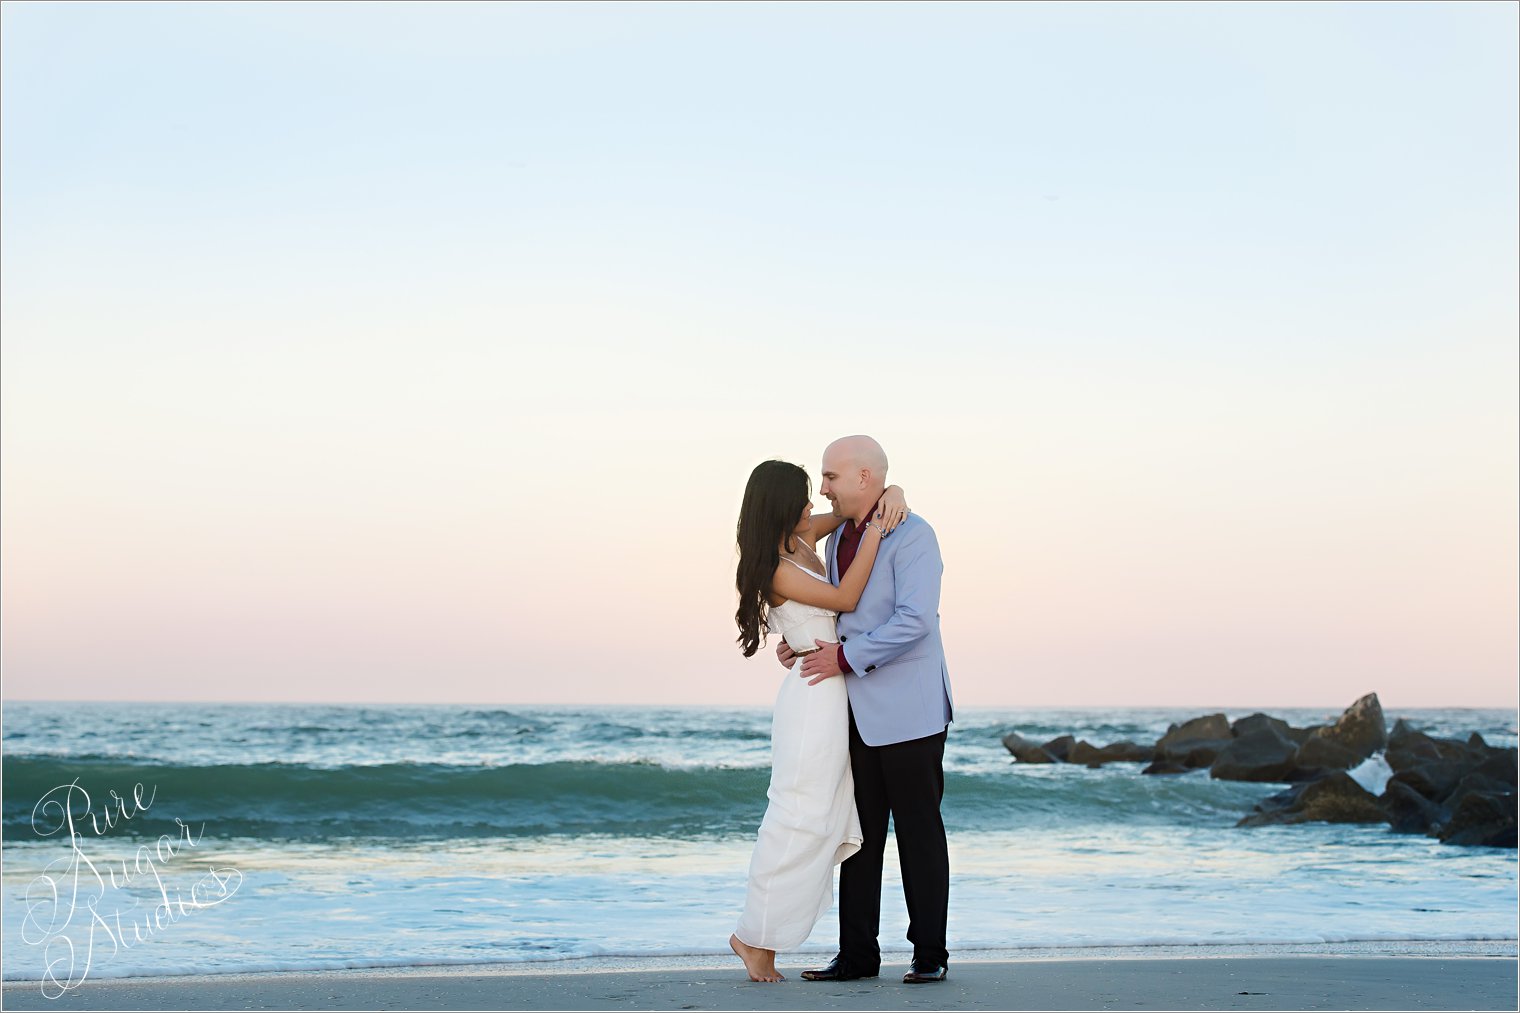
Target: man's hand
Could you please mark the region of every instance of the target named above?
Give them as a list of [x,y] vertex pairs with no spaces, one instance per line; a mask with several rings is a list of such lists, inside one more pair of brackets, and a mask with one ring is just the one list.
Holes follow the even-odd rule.
[[783,637],[777,647],[777,656],[779,661],[789,670],[792,668],[796,657],[796,654]]
[[838,643],[814,640],[820,649],[806,657],[800,674],[802,678],[809,679],[809,686],[813,686],[828,679],[842,674],[838,664]]

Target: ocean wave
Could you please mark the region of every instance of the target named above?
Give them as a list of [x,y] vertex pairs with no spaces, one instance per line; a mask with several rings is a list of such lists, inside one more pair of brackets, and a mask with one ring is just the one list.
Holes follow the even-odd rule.
[[768,780],[764,770],[671,770],[652,765],[569,762],[491,767],[406,763],[321,767],[290,763],[225,764],[186,766],[108,758],[5,757],[4,823],[9,836],[48,828],[46,813],[33,820],[33,809],[48,791],[75,781],[88,792],[95,813],[109,801],[109,789],[127,798],[133,785],[141,783],[154,804],[131,820],[121,821],[114,832],[150,836],[177,832],[175,817],[193,825],[203,823],[213,836],[244,836],[275,840],[356,837],[454,837],[580,833],[690,834],[733,831],[749,823],[757,826]]
[[[48,828],[47,814],[33,811],[47,792],[77,780],[99,814],[113,790],[126,799],[139,783],[152,806],[112,831],[149,837],[178,831],[175,817],[219,837],[249,837],[274,840],[328,840],[338,838],[437,838],[579,834],[687,837],[754,833],[764,810],[770,770],[762,767],[672,767],[646,762],[559,762],[491,766],[419,763],[324,766],[290,763],[182,765],[107,756],[5,756],[4,826],[13,839],[32,837]],[[1271,786],[1209,781],[1204,773],[1164,779],[1142,777],[1136,770],[1047,767],[1041,770],[1008,769],[992,774],[947,772],[944,811],[947,826],[957,829],[1003,829],[1034,824],[1048,826],[1130,821],[1230,824]]]

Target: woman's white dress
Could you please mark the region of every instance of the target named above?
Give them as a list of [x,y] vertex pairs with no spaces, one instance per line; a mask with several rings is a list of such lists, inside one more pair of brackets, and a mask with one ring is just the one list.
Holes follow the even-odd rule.
[[[813,687],[799,675],[803,661],[800,657],[784,678],[775,702],[772,730],[772,771],[767,806],[750,864],[746,902],[734,935],[750,946],[775,950],[794,949],[807,939],[818,920],[832,907],[834,894],[834,867],[858,851],[862,840],[848,752],[848,699],[843,677],[830,678]],[[816,649],[815,639],[837,641],[834,611],[790,601],[769,609],[767,624],[771,631],[782,634],[795,651]],[[827,578],[798,565],[820,581]]]

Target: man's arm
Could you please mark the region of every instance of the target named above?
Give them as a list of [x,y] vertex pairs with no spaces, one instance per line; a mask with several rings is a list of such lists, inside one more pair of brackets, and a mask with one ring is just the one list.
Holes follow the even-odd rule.
[[935,534],[927,522],[903,528],[897,535],[908,539],[896,551],[892,561],[896,591],[896,609],[886,622],[865,634],[852,637],[840,650],[854,674],[863,677],[876,668],[908,653],[931,633],[937,624],[943,566]]

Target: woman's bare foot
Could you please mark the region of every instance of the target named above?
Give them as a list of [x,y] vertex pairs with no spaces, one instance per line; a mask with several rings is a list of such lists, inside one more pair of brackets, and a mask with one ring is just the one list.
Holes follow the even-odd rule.
[[735,934],[730,936],[730,945],[734,952],[743,960],[751,980],[758,982],[774,982],[784,980],[784,976],[779,973],[775,966],[775,951],[750,946],[740,941]]

